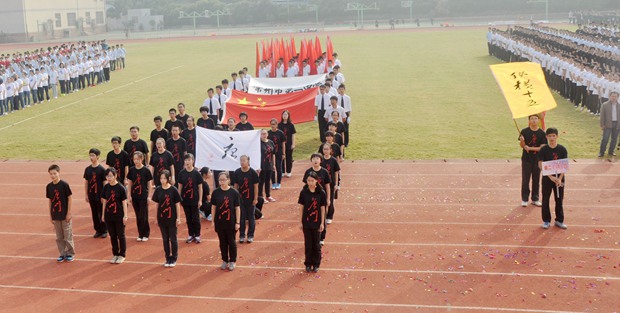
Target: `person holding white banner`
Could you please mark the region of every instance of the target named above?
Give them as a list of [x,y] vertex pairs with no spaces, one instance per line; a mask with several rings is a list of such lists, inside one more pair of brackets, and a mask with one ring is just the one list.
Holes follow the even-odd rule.
[[[558,174],[544,175],[542,179],[542,215],[543,223],[542,228],[547,229],[549,228],[551,219],[550,206],[550,196],[553,191],[555,197],[555,226],[563,229],[567,229],[567,227],[564,223],[563,200],[564,196],[564,173]],[[543,162],[555,160],[559,160],[568,158],[568,154],[565,147],[557,143],[558,135],[558,130],[555,128],[548,128],[546,131],[546,135],[548,143],[547,145],[542,147],[539,152],[539,166],[542,171],[543,167]]]

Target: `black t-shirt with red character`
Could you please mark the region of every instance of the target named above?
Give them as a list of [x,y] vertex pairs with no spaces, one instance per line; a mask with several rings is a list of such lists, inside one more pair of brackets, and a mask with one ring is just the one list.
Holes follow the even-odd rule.
[[[139,139],[135,141],[134,141],[130,139],[130,140],[125,141],[123,150],[127,152],[130,158],[132,158],[134,152],[139,151],[147,155],[149,151],[148,144],[143,139]],[[133,167],[133,158],[131,164]]]
[[255,198],[254,189],[254,185],[259,183],[259,176],[255,170],[250,167],[247,172],[242,172],[244,171],[240,168],[235,171],[234,175],[234,183],[238,185],[238,191],[242,200],[252,202]]
[[321,207],[326,205],[326,195],[324,191],[317,188],[312,193],[306,185],[300,192],[298,200],[298,204],[303,205],[302,224],[304,228],[313,229],[319,229],[321,223],[323,218],[321,214]]
[[68,209],[68,198],[73,194],[68,184],[65,181],[61,180],[55,184],[51,181],[46,187],[46,197],[51,200],[50,213],[51,218],[58,221],[65,220],[67,215]]
[[261,170],[272,170],[274,165],[273,162],[273,156],[275,152],[275,148],[274,143],[270,140],[265,141],[267,142],[261,141]]
[[215,208],[215,216],[212,217],[215,224],[215,230],[218,231],[228,229],[234,229],[235,225],[237,222],[236,217],[235,208],[240,206],[240,195],[234,188],[230,188],[227,190],[223,190],[220,188],[216,188],[211,195],[211,203]]
[[568,158],[568,154],[566,148],[563,146],[559,144],[554,148],[552,148],[548,145],[545,146],[541,148],[538,154],[538,160],[543,162],[557,160],[564,159]]
[[187,143],[185,139],[181,137],[177,138],[179,139],[169,138],[166,144],[166,150],[170,151],[172,155],[175,169],[175,174],[179,175],[178,174],[183,167],[184,160],[184,156],[187,151]]
[[197,205],[200,200],[199,197],[200,193],[199,192],[202,187],[203,180],[202,176],[195,168],[188,172],[185,168],[180,171],[179,175],[177,175],[178,179],[178,183],[182,186],[181,190],[182,194],[182,203],[185,205]]
[[275,148],[275,152],[279,154],[280,155],[282,155],[282,144],[287,141],[285,135],[282,131],[278,129],[274,131],[269,129],[268,133],[268,139],[272,141],[274,144]]
[[317,171],[315,170],[311,167],[304,173],[303,180],[302,180],[305,184],[307,180],[307,178],[311,172],[315,172],[317,174],[318,178],[318,184],[321,185],[324,190],[326,190],[326,186],[331,184],[330,174],[328,173],[326,169],[322,167]]
[[333,157],[328,158],[330,159],[326,158],[322,161],[321,166],[326,169],[326,170],[329,174],[330,180],[330,186],[334,186],[336,182],[334,181],[334,177],[336,172],[340,171],[339,162]]
[[106,221],[118,221],[123,219],[124,215],[123,201],[127,199],[127,195],[125,187],[121,184],[117,182],[114,186],[108,184],[104,185],[102,193],[102,199],[106,199],[106,203],[104,209],[104,215]]
[[165,150],[161,154],[158,152],[154,152],[152,155],[149,163],[153,169],[154,175],[153,176],[155,186],[160,186],[161,184],[160,179],[160,175],[163,170],[170,170],[170,166],[174,166],[173,156],[169,151]]
[[196,156],[196,128],[191,129],[191,131],[189,128],[182,131],[181,137],[185,139],[187,147],[187,152],[192,154],[192,155]]
[[128,174],[127,178],[132,182],[132,187],[130,191],[131,197],[135,200],[148,200],[148,188],[149,182],[153,179],[151,171],[146,167],[144,166],[139,169],[135,167],[131,167]]
[[292,138],[296,131],[294,124],[290,123],[286,123],[280,122],[278,125],[278,129],[280,129],[284,134],[286,140],[285,147],[288,149],[290,149],[292,145]]
[[[541,129],[534,131],[530,129],[532,128],[527,127],[520,132],[524,139],[525,145],[532,147],[539,147],[544,144],[547,144],[546,133]],[[538,161],[538,152],[534,151],[526,151],[524,148],[523,150],[521,159],[525,161],[536,162]]]
[[157,213],[157,220],[159,225],[163,225],[172,226],[176,225],[177,215],[176,204],[182,200],[180,195],[176,187],[172,186],[166,189],[159,185],[153,193],[152,200],[158,204]]
[[88,185],[88,196],[89,200],[100,200],[104,182],[105,180],[105,169],[100,165],[94,167],[90,165],[85,168],[85,169],[83,178],[87,181]]
[[127,174],[125,170],[129,165],[133,164],[130,159],[129,155],[126,151],[122,150],[117,154],[112,150],[107,154],[106,161],[106,165],[107,165],[116,169],[118,175],[117,177],[119,182],[124,182]]

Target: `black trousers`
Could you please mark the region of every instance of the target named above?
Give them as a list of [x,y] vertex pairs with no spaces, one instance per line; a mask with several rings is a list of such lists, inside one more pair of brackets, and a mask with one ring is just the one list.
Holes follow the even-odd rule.
[[286,146],[285,144],[285,153],[284,168],[284,172],[286,173],[290,173],[292,172],[293,160],[293,150],[290,146]]
[[150,229],[148,217],[148,199],[136,199],[132,198],[132,203],[136,217],[136,220],[138,232],[138,237],[142,238],[146,237],[147,239],[150,235]]
[[273,170],[261,170],[259,176],[258,196],[260,197],[263,196],[263,188],[264,186],[265,193],[265,197],[270,197],[270,193],[271,187],[269,184],[272,176]]
[[348,119],[344,124],[345,131],[344,132],[344,146],[347,147],[349,143],[350,134],[349,131],[349,126]]
[[89,199],[89,203],[90,205],[93,224],[93,229],[94,227],[95,232],[102,233],[106,233],[107,231],[106,224],[102,222],[102,218],[103,206],[101,201],[99,197],[98,199],[95,200]]
[[320,236],[320,232],[316,229],[303,228],[304,239],[305,253],[305,257],[304,266],[312,266],[319,267],[321,262],[321,255]]
[[327,126],[327,122],[324,117],[326,110],[318,110],[317,113],[318,124],[320,139],[321,142],[325,142],[325,136],[324,136]]
[[125,226],[122,220],[114,220],[110,221],[106,220],[106,223],[108,230],[112,246],[112,252],[114,256],[119,256],[126,257],[126,247]]
[[177,232],[177,228],[176,224],[168,225],[163,224],[159,224],[160,229],[162,237],[164,251],[166,259],[168,263],[176,262],[178,258],[178,249]]
[[223,262],[236,262],[237,258],[237,248],[235,239],[236,235],[236,231],[233,229],[221,229],[217,230],[220,246],[220,250]]
[[78,79],[79,81],[79,87],[80,89],[84,89],[86,88],[85,75],[79,75]]
[[277,184],[281,183],[282,177],[282,172],[283,162],[282,153],[283,152],[279,151],[277,152],[276,153],[275,151],[276,155],[275,161],[276,169],[275,173],[272,174],[271,179],[272,183]]
[[563,204],[564,190],[564,186],[556,188],[556,184],[552,182],[549,178],[545,176],[542,180],[542,218],[543,222],[551,222],[550,203],[550,196],[553,191],[555,203],[555,221],[562,223],[564,222]]
[[[532,161],[530,160],[522,160],[522,176],[521,195],[522,201],[527,202],[531,194],[532,201],[539,201],[540,180],[540,176],[541,172],[537,160]],[[530,188],[530,179],[531,181],[531,191]]]
[[106,82],[110,80],[110,70],[109,68],[105,68],[103,69],[104,77]]
[[188,235],[192,237],[200,237],[201,230],[200,217],[198,208],[197,204],[194,205],[182,204],[184,211],[186,219],[186,223],[188,228]]

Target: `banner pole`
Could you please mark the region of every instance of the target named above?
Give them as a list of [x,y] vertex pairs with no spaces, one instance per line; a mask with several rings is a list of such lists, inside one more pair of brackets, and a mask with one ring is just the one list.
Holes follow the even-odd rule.
[[513,121],[517,130],[518,134],[521,135],[521,130],[519,128],[517,124],[516,119],[513,119]]

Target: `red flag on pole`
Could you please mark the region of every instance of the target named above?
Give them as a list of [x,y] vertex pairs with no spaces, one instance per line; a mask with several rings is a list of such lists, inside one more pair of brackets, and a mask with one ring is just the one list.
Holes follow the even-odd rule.
[[329,36],[327,36],[327,44],[326,42],[327,49],[326,47],[327,53],[327,59],[332,61],[332,63],[334,59],[332,55],[333,55],[334,51],[333,50],[333,45],[331,40]]
[[260,57],[259,53],[258,42],[256,42],[256,72],[255,77],[259,77],[259,69]]
[[291,37],[291,58],[297,55],[297,53],[295,41],[294,37]]

